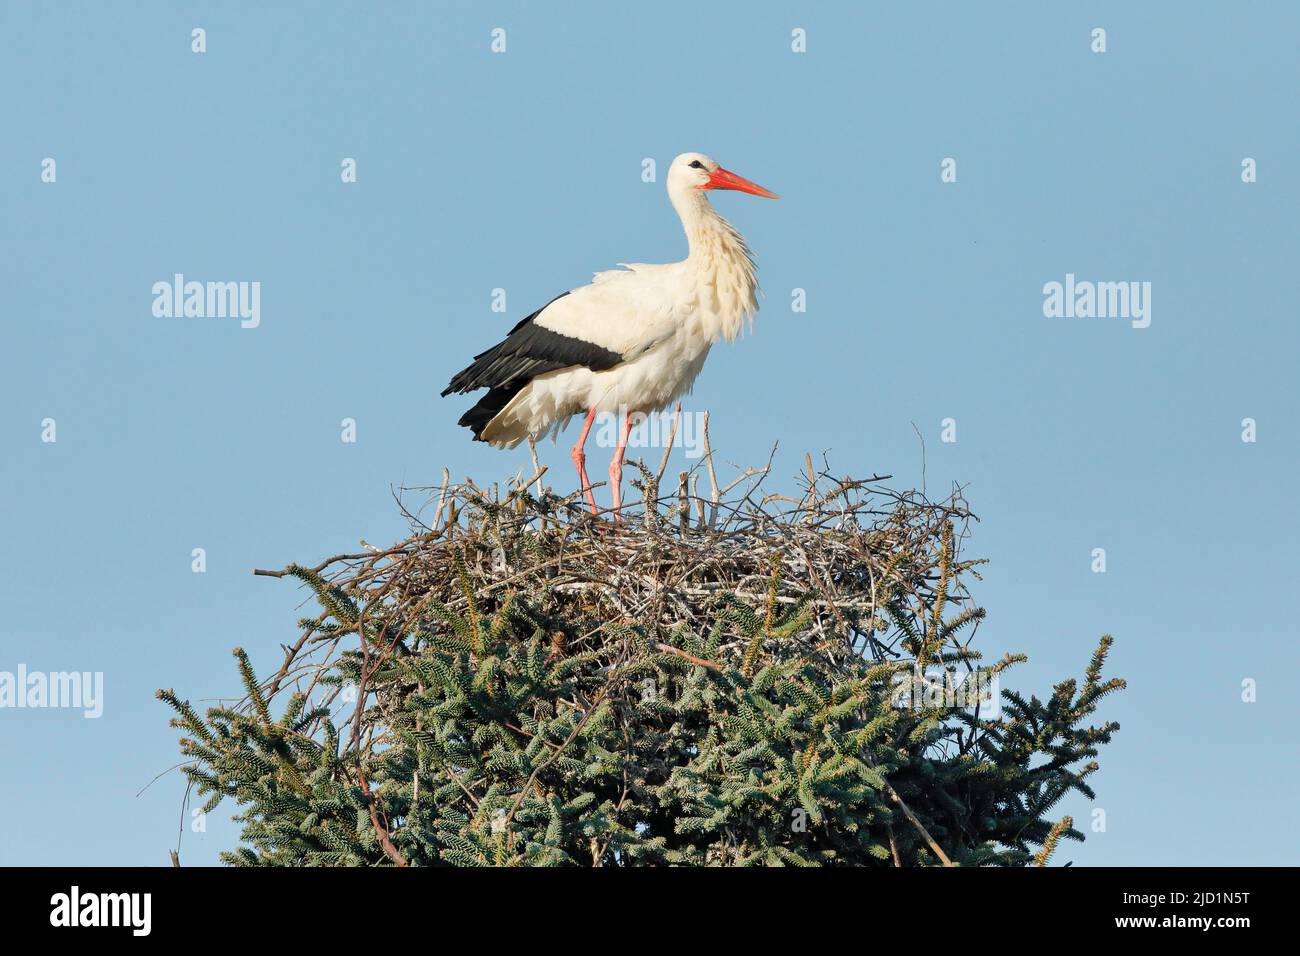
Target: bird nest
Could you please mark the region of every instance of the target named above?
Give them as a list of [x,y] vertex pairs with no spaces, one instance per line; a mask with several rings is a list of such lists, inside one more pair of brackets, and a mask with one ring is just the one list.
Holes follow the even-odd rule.
[[[613,626],[636,626],[660,650],[718,668],[721,662],[700,660],[675,645],[673,635],[705,632],[726,608],[747,604],[773,619],[798,606],[808,621],[794,638],[799,650],[841,663],[976,659],[970,644],[974,626],[947,646],[925,646],[945,612],[957,615],[943,629],[952,635],[984,616],[973,604],[963,575],[982,561],[961,559],[959,551],[974,518],[958,488],[941,500],[889,488],[883,475],[853,480],[815,469],[809,457],[797,496],[764,490],[771,466],[748,470],[721,487],[711,469],[680,473],[670,492],[663,491],[663,472],[632,461],[639,498],[618,516],[590,513],[578,492],[560,496],[542,484],[545,468],[529,478],[518,475],[504,487],[482,488],[472,482],[403,490],[400,501],[414,533],[392,547],[335,555],[310,568],[294,564],[282,570],[255,570],[255,575],[297,577],[357,608],[355,624],[340,621],[338,605],[326,597],[322,615],[303,621],[305,630],[267,686],[274,690],[332,659],[339,639],[367,627],[393,636],[410,634],[435,606],[457,613],[516,594],[544,595],[545,613],[557,619],[592,621],[592,630],[581,634],[555,633],[552,640],[570,654],[599,645]],[[710,477],[710,490],[700,494],[700,475]]]

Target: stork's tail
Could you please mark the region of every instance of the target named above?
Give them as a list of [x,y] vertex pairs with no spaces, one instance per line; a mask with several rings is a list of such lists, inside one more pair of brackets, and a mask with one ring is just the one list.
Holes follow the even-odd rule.
[[491,422],[509,403],[520,390],[520,386],[508,386],[489,389],[477,402],[458,419],[458,425],[470,428],[475,441],[496,441],[490,437],[485,438],[483,433]]

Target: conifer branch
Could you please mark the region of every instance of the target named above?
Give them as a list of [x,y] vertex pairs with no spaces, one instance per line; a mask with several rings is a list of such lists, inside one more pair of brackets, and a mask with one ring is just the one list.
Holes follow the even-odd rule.
[[1052,827],[1041,848],[1034,858],[1034,866],[1039,867],[1044,867],[1055,851],[1062,835],[1073,827],[1073,819],[1067,815]]
[[893,787],[886,781],[884,785],[891,799],[898,804],[906,817],[920,833],[930,848],[940,860],[943,866],[950,867],[955,865],[949,858],[937,842]]

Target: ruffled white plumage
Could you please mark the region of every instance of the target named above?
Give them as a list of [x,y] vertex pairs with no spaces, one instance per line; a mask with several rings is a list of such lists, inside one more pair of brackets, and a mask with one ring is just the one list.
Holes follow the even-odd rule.
[[661,410],[691,389],[712,347],[719,339],[734,341],[757,311],[758,282],[754,260],[741,234],[714,209],[681,160],[699,155],[687,154],[675,162],[667,183],[670,200],[681,218],[690,249],[686,260],[667,264],[620,263],[621,268],[594,273],[593,281],[555,300],[532,319],[541,328],[597,346],[623,358],[616,366],[598,371],[581,364],[542,373],[531,379],[482,429],[481,439],[499,447],[514,447],[526,438],[556,433],[573,415],[587,411],[625,413]]

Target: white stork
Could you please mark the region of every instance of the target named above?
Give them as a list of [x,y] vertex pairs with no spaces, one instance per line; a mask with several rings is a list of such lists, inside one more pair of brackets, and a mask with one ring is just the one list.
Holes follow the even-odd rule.
[[713,344],[721,338],[733,340],[757,309],[757,276],[753,258],[741,234],[711,206],[706,192],[724,188],[775,199],[777,195],[723,168],[706,155],[691,152],[675,157],[666,182],[669,199],[682,221],[688,244],[688,258],[669,264],[618,263],[623,268],[595,273],[592,283],[564,293],[518,323],[502,342],[475,357],[475,362],[454,376],[442,395],[489,389],[458,423],[473,430],[474,439],[511,449],[525,439],[558,431],[575,413],[587,412],[582,432],[571,453],[589,507],[598,512],[585,467],[585,443],[595,416],[603,411],[626,416],[609,469],[614,513],[619,514],[622,465],[633,414],[661,410],[691,388]]

